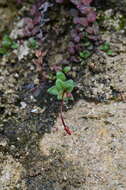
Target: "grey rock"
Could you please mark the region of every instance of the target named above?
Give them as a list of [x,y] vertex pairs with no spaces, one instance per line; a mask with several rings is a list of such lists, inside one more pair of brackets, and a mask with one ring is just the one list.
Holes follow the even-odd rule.
[[3,6],[7,5],[7,0],[0,0],[0,7],[2,5]]

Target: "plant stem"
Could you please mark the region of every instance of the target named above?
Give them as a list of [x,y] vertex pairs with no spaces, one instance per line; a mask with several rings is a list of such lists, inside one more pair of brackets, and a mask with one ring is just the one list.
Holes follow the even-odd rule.
[[63,116],[63,110],[64,100],[64,96],[65,92],[64,91],[62,98],[61,106],[60,113],[61,120],[64,127],[64,129],[69,136],[70,134],[71,136],[72,132],[70,129],[65,123]]

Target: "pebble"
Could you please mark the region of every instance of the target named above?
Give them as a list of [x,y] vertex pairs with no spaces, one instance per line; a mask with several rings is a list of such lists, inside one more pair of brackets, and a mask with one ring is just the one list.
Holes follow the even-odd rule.
[[25,102],[20,102],[21,106],[21,109],[25,109],[27,105]]

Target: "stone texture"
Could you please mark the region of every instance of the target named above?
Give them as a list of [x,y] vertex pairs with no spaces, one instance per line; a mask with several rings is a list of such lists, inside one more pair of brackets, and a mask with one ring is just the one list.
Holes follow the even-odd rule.
[[1,160],[0,165],[0,190],[12,190],[17,189],[26,190],[25,182],[24,181],[20,181],[21,179],[22,173],[25,171],[21,164],[15,160],[14,160],[12,156],[8,155],[6,156],[1,153],[0,154],[0,162]]
[[[112,29],[113,25],[117,26],[116,18],[120,17],[117,15],[112,23],[112,18],[105,21],[103,25],[107,28],[104,37],[102,38],[110,42],[114,55],[110,57],[103,53],[99,54],[95,54],[87,61],[87,65],[83,66],[79,75],[79,79],[78,83],[79,93],[85,96],[102,102],[102,103],[89,102],[81,100],[76,103],[71,110],[64,113],[64,117],[67,124],[73,131],[73,135],[69,136],[64,132],[60,118],[57,118],[59,108],[59,104],[42,91],[41,100],[44,99],[44,101],[35,100],[31,94],[30,90],[28,86],[34,84],[38,77],[34,67],[29,59],[27,60],[17,61],[17,55],[11,54],[1,59],[0,76],[0,130],[0,190],[90,190],[126,190],[126,177],[125,173],[126,167],[126,129],[125,125],[126,121],[126,102],[125,104],[126,90],[126,39],[124,33],[119,34]],[[53,54],[48,58],[55,61],[61,58],[56,50],[57,57]],[[120,92],[120,97],[116,98],[112,101],[114,92]],[[26,102],[27,106],[22,109],[21,102]],[[105,14],[112,13],[113,18],[113,9]],[[37,109],[38,103],[42,109]],[[103,102],[101,100],[107,100],[107,103]],[[50,130],[55,123],[54,129]],[[108,27],[110,30],[108,33]],[[6,26],[7,24],[5,19]]]
[[0,0],[0,7],[2,5],[3,6],[7,5],[7,0],[2,1],[4,0]]
[[[59,130],[50,134],[46,134],[40,141],[40,150],[45,156],[49,157],[51,163],[51,155],[59,151],[61,155],[65,155],[61,165],[63,166],[65,162],[71,162],[74,166],[74,170],[80,172],[78,173],[70,172],[68,168],[65,168],[60,179],[65,177],[66,181],[66,189],[69,189],[68,185],[70,178],[75,180],[72,185],[73,188],[81,190],[87,190],[91,189],[96,190],[113,190],[115,189],[122,190],[126,189],[126,177],[125,173],[126,159],[125,160],[126,152],[126,130],[125,126],[126,118],[125,116],[126,112],[126,107],[125,103],[121,102],[111,102],[108,104],[101,104],[89,103],[85,101],[81,100],[73,107],[73,109],[63,114],[67,125],[73,130],[73,134],[71,136],[65,135],[61,122],[59,117],[55,125]],[[80,178],[80,183],[76,188],[76,180]],[[58,179],[59,176],[56,174]],[[54,179],[57,177],[55,175]],[[53,173],[49,175],[53,175]]]
[[126,92],[126,63],[126,54],[125,56],[126,48],[126,40],[125,36],[122,35],[117,33],[112,34],[112,36],[109,32],[103,36],[103,40],[104,39],[111,44],[111,48],[113,52],[113,56],[109,56],[105,53],[101,52],[98,54],[94,54],[87,62],[88,67],[83,71],[83,75],[79,80],[78,87],[81,91],[85,97],[94,99],[100,101],[105,101],[109,99],[115,98],[118,94],[119,93]]
[[118,6],[123,9],[125,10],[126,2],[126,0],[120,0],[122,1],[114,0],[108,0],[106,1],[110,4],[113,4],[118,7]]
[[96,0],[95,3],[99,6],[100,5],[105,8],[116,8],[118,10],[123,10],[121,11],[126,12],[125,8],[126,6],[126,0],[120,0],[122,1],[114,0],[105,0],[107,1],[103,0]]

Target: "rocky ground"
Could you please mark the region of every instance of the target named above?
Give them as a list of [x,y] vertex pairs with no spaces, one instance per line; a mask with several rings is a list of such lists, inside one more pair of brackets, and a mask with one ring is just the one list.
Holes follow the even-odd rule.
[[[66,122],[73,132],[71,136],[66,135],[63,129],[59,116],[59,107],[60,103],[47,94],[48,85],[43,86],[39,85],[39,76],[32,61],[33,51],[27,48],[25,50],[26,56],[21,50],[0,58],[0,190],[93,190],[126,190],[126,177],[125,173],[126,165],[126,143],[125,134],[126,130],[125,126],[126,120],[126,55],[126,39],[125,16],[124,12],[114,11],[114,9],[106,8],[108,9],[98,13],[103,16],[99,18],[102,31],[102,38],[110,43],[113,53],[111,57],[103,53],[95,54],[79,66],[75,66],[75,76],[77,84],[77,89],[73,94],[76,101],[64,106],[64,117]],[[18,14],[15,6],[15,12],[10,11],[10,5],[6,6],[0,2],[0,13],[5,21],[0,30],[1,35],[12,21],[11,32],[15,29],[16,23],[13,17]],[[52,46],[52,50],[47,58],[49,63],[61,60],[61,52],[58,52],[58,47]],[[31,91],[30,85],[34,84],[40,87],[36,91]]]

